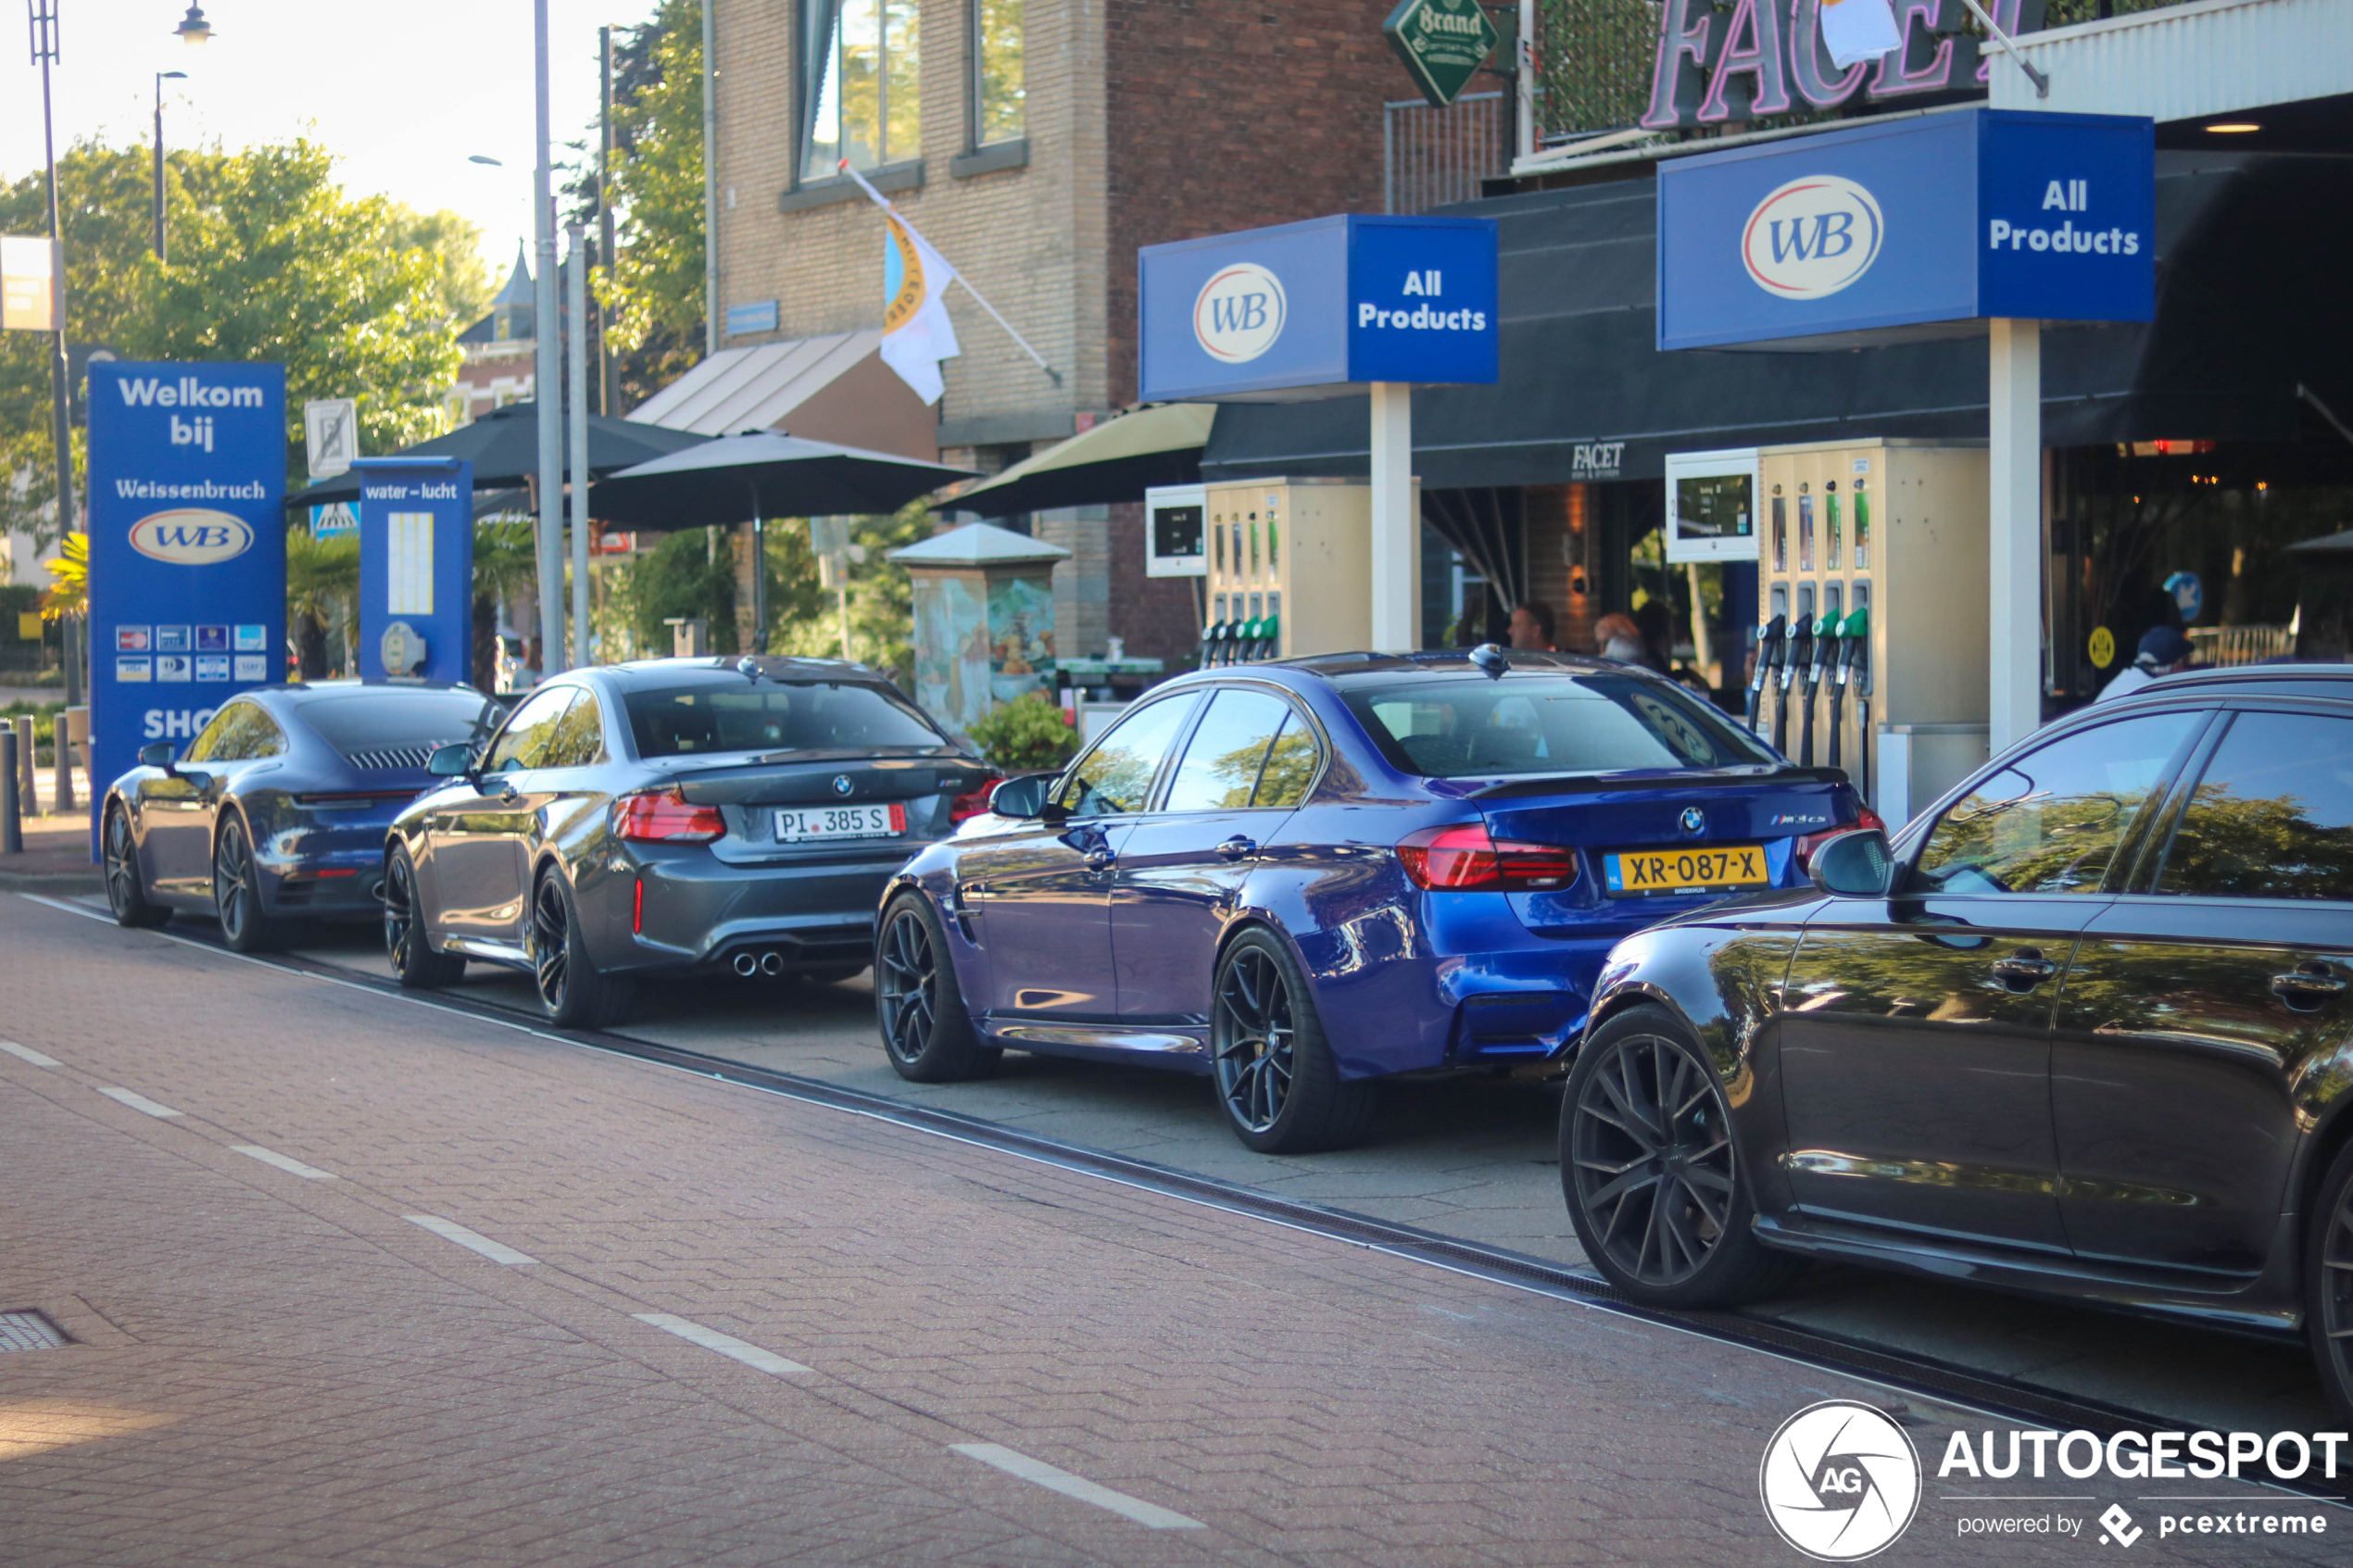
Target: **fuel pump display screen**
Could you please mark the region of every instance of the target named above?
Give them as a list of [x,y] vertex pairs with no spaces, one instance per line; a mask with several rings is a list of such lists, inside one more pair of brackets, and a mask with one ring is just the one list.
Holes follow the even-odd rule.
[[1677,538],[1682,542],[1754,539],[1755,508],[1752,480],[1745,473],[1678,479],[1676,489],[1675,522]]
[[1170,487],[1174,494],[1147,495],[1147,575],[1151,577],[1204,576],[1208,571],[1205,493],[1198,486]]
[[1670,562],[1756,560],[1760,489],[1755,452],[1738,451],[1669,455],[1667,461],[1668,500],[1666,556]]

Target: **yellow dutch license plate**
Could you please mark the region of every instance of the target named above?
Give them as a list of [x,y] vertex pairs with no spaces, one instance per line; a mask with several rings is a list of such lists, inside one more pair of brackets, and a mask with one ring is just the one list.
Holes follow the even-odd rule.
[[1769,879],[1762,846],[1729,845],[1660,850],[1608,853],[1604,858],[1604,881],[1610,897],[1627,897],[1722,891],[1768,885]]

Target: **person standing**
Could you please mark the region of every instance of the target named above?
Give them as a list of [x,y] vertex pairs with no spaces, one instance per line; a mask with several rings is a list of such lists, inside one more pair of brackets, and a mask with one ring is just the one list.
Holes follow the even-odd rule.
[[1510,645],[1515,650],[1557,651],[1555,642],[1555,617],[1550,606],[1540,600],[1529,599],[1515,608],[1511,613],[1509,627]]
[[2169,625],[2153,628],[2142,636],[2134,661],[2108,683],[2095,701],[2102,702],[2132,696],[2186,663],[2194,655],[2195,647],[2181,631]]
[[1622,612],[1614,612],[1604,616],[1596,623],[1595,635],[1601,646],[1601,657],[1620,662],[1647,667],[1648,663],[1639,627],[1631,617]]

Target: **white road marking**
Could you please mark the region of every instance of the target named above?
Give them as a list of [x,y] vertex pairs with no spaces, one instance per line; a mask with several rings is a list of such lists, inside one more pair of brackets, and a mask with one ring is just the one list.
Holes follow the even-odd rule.
[[231,1147],[233,1150],[298,1177],[319,1180],[336,1179],[334,1173],[311,1166],[291,1157],[259,1146],[239,1145]]
[[411,1214],[403,1217],[408,1221],[438,1235],[491,1261],[506,1266],[534,1265],[537,1261],[530,1256],[483,1236],[452,1221],[430,1215]]
[[60,1065],[57,1060],[40,1052],[12,1041],[0,1039],[0,1051],[37,1067],[53,1068]]
[[752,1367],[775,1375],[808,1374],[812,1369],[757,1346],[715,1330],[667,1313],[635,1313],[635,1318],[697,1345],[732,1358]]
[[117,1086],[99,1086],[97,1092],[130,1108],[154,1117],[165,1119],[182,1117],[182,1112],[147,1098],[130,1089]]
[[73,915],[108,924],[115,923],[110,914],[95,910],[37,894],[20,893],[17,896],[31,901]]
[[950,1444],[950,1449],[1015,1476],[1073,1499],[1107,1510],[1151,1529],[1206,1528],[1201,1522],[1109,1488],[994,1443]]

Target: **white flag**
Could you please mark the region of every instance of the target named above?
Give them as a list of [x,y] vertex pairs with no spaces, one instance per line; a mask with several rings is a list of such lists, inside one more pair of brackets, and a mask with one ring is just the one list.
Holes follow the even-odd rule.
[[1822,0],[1819,8],[1819,35],[1836,67],[1843,70],[1863,60],[1878,58],[1901,46],[1902,39],[1888,0]]
[[880,356],[927,405],[937,403],[945,391],[939,364],[962,352],[942,295],[958,274],[940,256],[845,159],[842,169],[883,209],[887,224],[884,275],[886,302]]

